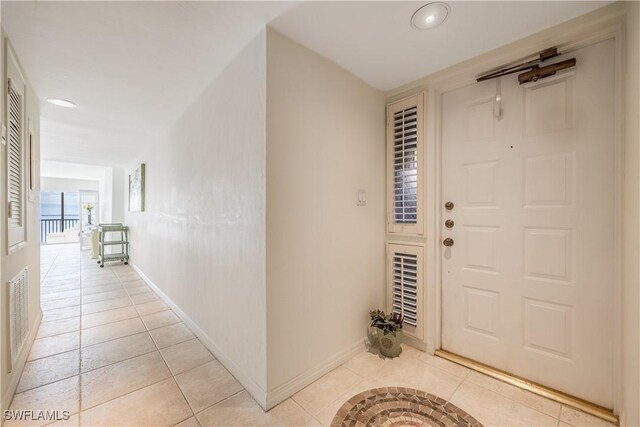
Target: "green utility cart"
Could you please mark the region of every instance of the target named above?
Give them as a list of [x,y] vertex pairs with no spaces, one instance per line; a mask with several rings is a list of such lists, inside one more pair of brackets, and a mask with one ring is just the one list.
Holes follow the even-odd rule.
[[[110,223],[108,224],[99,224],[98,231],[98,239],[99,251],[97,264],[98,263],[103,269],[105,262],[122,261],[126,264],[128,264],[129,258],[129,227],[119,223]],[[106,248],[109,247],[116,248],[120,252],[107,253]],[[107,239],[108,235],[111,239]]]

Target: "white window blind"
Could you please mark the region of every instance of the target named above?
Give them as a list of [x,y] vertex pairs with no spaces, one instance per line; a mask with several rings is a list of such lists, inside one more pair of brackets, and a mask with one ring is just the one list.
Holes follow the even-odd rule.
[[417,106],[394,113],[393,122],[394,137],[393,142],[393,182],[394,186],[393,213],[393,219],[395,223],[406,224],[417,224],[417,175],[418,171],[417,156]]
[[21,227],[23,224],[23,196],[24,192],[23,177],[23,160],[24,156],[23,137],[23,114],[22,97],[12,83],[9,79],[8,100],[8,137],[7,160],[8,182],[8,227]]
[[388,282],[388,310],[404,316],[404,332],[419,339],[423,338],[423,263],[423,247],[418,245],[394,244],[387,244]]
[[393,312],[402,315],[406,323],[415,327],[418,319],[417,308],[417,256],[412,254],[400,253],[395,253],[393,257],[393,279],[392,300]]
[[388,105],[387,135],[388,171],[388,184],[389,188],[388,201],[388,230],[391,233],[422,234],[424,229],[422,216],[423,206],[423,172],[424,94],[419,94]]

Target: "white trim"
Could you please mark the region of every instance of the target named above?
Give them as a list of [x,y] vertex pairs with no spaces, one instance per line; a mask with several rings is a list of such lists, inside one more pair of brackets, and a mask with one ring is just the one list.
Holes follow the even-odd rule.
[[428,351],[426,342],[413,336],[406,334],[402,333],[402,340],[403,344],[405,344],[424,352]]
[[[426,310],[431,314],[430,318],[432,327],[425,325],[425,335],[427,339],[427,351],[432,354],[441,347],[441,303],[442,299],[441,292],[441,274],[442,266],[441,261],[442,219],[440,206],[444,203],[441,193],[442,172],[441,153],[441,146],[438,142],[434,143],[427,142],[427,150],[432,156],[429,170],[433,171],[431,178],[432,186],[428,189],[432,192],[428,196],[427,201],[429,208],[427,215],[433,219],[427,225],[430,229],[433,237],[429,243],[425,262],[428,266],[431,260],[434,268],[427,268],[425,285],[426,299]],[[438,89],[431,92],[430,102],[433,106],[433,125],[426,127],[429,137],[428,141],[441,141],[441,94]]]
[[242,385],[246,389],[262,408],[267,409],[267,394],[265,390],[257,384],[242,371],[213,341],[182,309],[176,304],[135,264],[128,263],[140,276],[177,315],[191,330],[222,364]]
[[270,391],[266,392],[256,383],[245,375],[229,357],[225,355],[204,331],[161,290],[137,265],[130,263],[130,265],[140,276],[194,333],[222,364],[244,387],[264,410],[268,410],[290,397],[310,384],[365,350],[365,338],[360,339],[320,364],[300,374],[283,384]]
[[[16,364],[12,367],[11,380],[7,389],[2,397],[2,408],[7,409],[9,408],[14,396],[26,363],[29,353],[37,335],[42,318],[42,310],[39,309],[32,328],[31,328],[28,339],[24,346],[20,356]],[[3,423],[4,421],[4,417],[0,417]]]
[[[4,92],[4,113],[3,122],[7,125],[5,160],[3,165],[6,170],[5,195],[2,201],[3,208],[6,212],[9,201],[9,151],[10,147],[9,136],[9,88],[13,87],[20,92],[22,98],[21,113],[21,138],[20,142],[21,148],[21,185],[20,189],[22,202],[21,211],[22,222],[20,226],[10,226],[8,213],[5,213],[6,243],[7,255],[11,255],[25,247],[27,243],[28,203],[25,183],[26,175],[26,142],[28,131],[27,103],[28,91],[27,80],[17,55],[8,38],[4,36],[5,64],[5,81],[2,85]],[[17,78],[20,81],[12,81]]]
[[624,58],[623,41],[625,37],[622,23],[613,26],[613,34],[615,62],[614,71],[614,100],[615,104],[614,119],[614,189],[614,280],[613,297],[614,301],[613,338],[613,412],[619,416],[623,408],[623,383],[622,352],[623,344],[622,333],[623,325],[622,316],[624,279],[623,275],[624,267],[623,263],[624,255],[624,230],[625,158],[624,124],[625,110],[623,87],[624,72],[623,65],[626,61]]
[[410,247],[417,248],[414,253],[417,257],[418,269],[417,285],[418,293],[417,309],[418,321],[415,328],[409,325],[405,325],[405,329],[403,333],[403,342],[420,349],[424,351],[426,347],[425,342],[426,317],[425,290],[425,272],[426,268],[425,249],[425,244],[422,242],[404,241],[388,240],[385,245],[385,309],[389,312],[393,312],[392,301],[393,288],[392,279],[393,272],[392,267],[392,258],[391,254],[396,252],[393,248]]
[[[424,163],[425,156],[424,152],[425,146],[425,100],[426,96],[425,92],[419,92],[405,98],[386,105],[386,111],[386,182],[387,234],[407,236],[423,236],[425,220],[424,213],[425,176]],[[395,113],[416,106],[417,122],[416,136],[417,162],[416,168],[417,176],[416,203],[416,224],[395,223],[395,191],[394,158],[395,141],[394,134],[393,117]]]
[[[614,357],[613,364],[613,412],[619,415],[622,405],[622,339],[621,335],[622,325],[621,315],[622,309],[622,236],[624,184],[624,141],[622,93],[621,44],[623,37],[621,24],[614,24],[606,27],[594,29],[592,33],[585,33],[578,39],[571,39],[565,42],[568,52],[592,45],[611,38],[614,42],[615,68],[615,111],[614,115],[615,127],[614,145],[615,155],[615,179],[614,190],[615,194],[614,255],[615,268],[614,275],[614,300],[612,312],[616,314],[614,318],[613,341],[612,353]],[[442,246],[437,244],[433,259],[436,270],[433,278],[434,282],[427,284],[427,292],[431,291],[436,297],[429,309],[437,315],[433,324],[428,326],[427,336],[434,336],[433,347],[428,343],[428,352],[441,348],[442,334],[441,322],[442,318],[442,264]],[[433,89],[436,105],[433,118],[435,138],[434,148],[437,154],[438,170],[432,178],[438,181],[435,199],[441,200],[442,192],[442,172],[441,106],[443,94],[473,83],[468,80],[453,78],[451,82],[442,82],[440,87]],[[441,240],[441,202],[435,205],[435,219],[437,242]]]
[[365,350],[365,343],[366,337],[357,341],[340,352],[324,361],[320,364],[300,374],[269,392],[267,395],[267,410],[275,406],[279,403],[285,400],[331,371]]

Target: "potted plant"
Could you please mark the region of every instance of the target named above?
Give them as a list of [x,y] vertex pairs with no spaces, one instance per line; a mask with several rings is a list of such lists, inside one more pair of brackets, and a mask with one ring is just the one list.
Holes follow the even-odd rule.
[[384,356],[393,358],[398,356],[402,350],[400,345],[402,341],[402,329],[404,318],[400,314],[394,313],[386,314],[380,310],[371,310],[369,314],[376,342],[381,352]]
[[94,208],[94,206],[90,204],[85,204],[83,207],[86,212],[87,212],[88,216],[88,224],[91,225],[92,223],[92,211]]

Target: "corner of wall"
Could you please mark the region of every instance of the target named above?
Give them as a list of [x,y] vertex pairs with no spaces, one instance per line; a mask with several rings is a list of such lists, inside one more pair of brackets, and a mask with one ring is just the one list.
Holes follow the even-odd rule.
[[640,425],[640,262],[640,133],[638,119],[640,115],[640,5],[637,1],[626,2],[627,10],[625,26],[625,48],[626,58],[624,78],[624,93],[626,97],[624,138],[625,142],[625,165],[624,250],[622,338],[623,342],[622,357],[622,406],[620,415],[621,425],[632,426]]
[[266,269],[265,265],[266,117],[266,31],[262,28],[253,34],[219,74],[212,76],[212,80],[165,132],[159,135],[152,149],[143,154],[146,166],[144,212],[127,212],[127,179],[124,170],[121,183],[124,218],[131,231],[131,262],[203,342],[261,405],[266,407]]
[[266,410],[271,409],[268,406],[266,391],[252,379],[224,352],[190,316],[186,313],[151,280],[144,273],[135,263],[130,263],[131,266],[140,276],[177,315],[191,330],[200,340],[205,347],[210,350],[215,357],[238,381],[247,390],[260,406]]
[[[304,387],[363,350],[368,310],[383,304],[384,295],[385,163],[385,106],[383,93],[322,56],[272,29],[267,27],[267,347],[267,407],[271,407]],[[357,206],[358,190],[366,190],[367,206]]]

